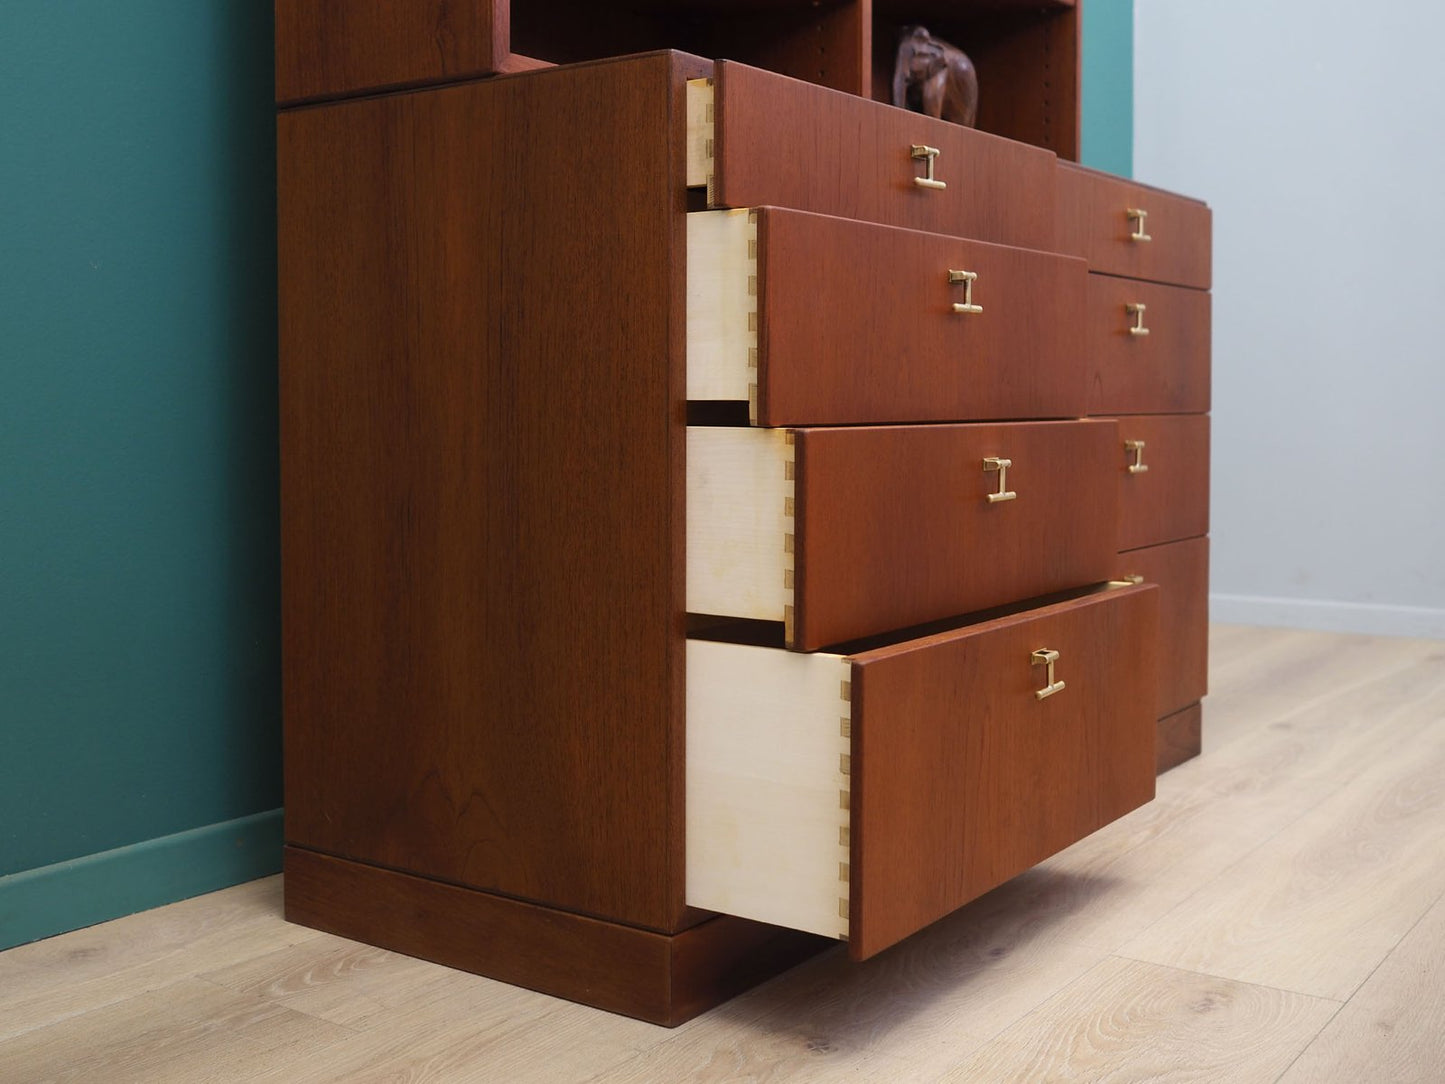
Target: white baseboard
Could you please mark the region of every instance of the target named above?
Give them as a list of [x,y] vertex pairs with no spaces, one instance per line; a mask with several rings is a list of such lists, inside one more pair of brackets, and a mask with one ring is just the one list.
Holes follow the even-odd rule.
[[1225,594],[1210,594],[1210,620],[1214,622],[1299,628],[1314,630],[1423,638],[1445,639],[1445,609],[1395,605]]

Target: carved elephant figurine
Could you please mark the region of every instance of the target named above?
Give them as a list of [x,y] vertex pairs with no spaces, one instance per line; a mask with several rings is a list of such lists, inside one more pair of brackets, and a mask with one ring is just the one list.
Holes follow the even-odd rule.
[[932,36],[923,26],[909,26],[901,29],[893,82],[892,97],[894,106],[909,108],[910,96],[921,103],[920,112],[972,128],[977,118],[978,95],[977,73],[970,58],[956,47]]

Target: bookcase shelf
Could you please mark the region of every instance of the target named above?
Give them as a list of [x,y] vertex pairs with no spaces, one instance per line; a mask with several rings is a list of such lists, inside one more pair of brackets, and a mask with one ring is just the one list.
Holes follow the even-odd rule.
[[277,0],[277,100],[285,104],[329,99],[668,48],[716,59],[731,59],[856,95],[887,101],[899,27],[920,24],[969,53],[980,75],[979,128],[1052,150],[1064,158],[1077,161],[1079,144],[1079,5],[1072,0],[533,0],[513,7],[509,0],[378,0],[365,5],[339,5],[326,0]]

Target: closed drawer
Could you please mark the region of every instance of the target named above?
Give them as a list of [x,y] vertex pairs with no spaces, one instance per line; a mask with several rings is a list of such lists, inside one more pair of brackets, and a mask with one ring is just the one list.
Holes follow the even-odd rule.
[[[709,206],[738,208],[775,205],[1031,248],[1054,249],[1055,158],[1052,152],[725,60],[716,64],[714,81],[689,82],[688,184],[707,186]],[[938,151],[935,157],[912,158],[915,147]],[[931,162],[934,185],[921,185]]]
[[1085,412],[1085,368],[1076,330],[1084,323],[1085,263],[1073,258],[783,209],[697,212],[688,216],[688,399],[748,401],[754,423],[772,426],[1079,416]]
[[1207,692],[1209,546],[1208,538],[1197,538],[1129,551],[1118,556],[1117,577],[1159,585],[1159,650],[1160,668],[1156,714],[1162,718],[1199,701]]
[[687,607],[690,612],[784,622],[788,646],[807,650],[1109,579],[1115,559],[1117,428],[1111,420],[983,425],[876,427],[782,430],[691,426],[687,446]]
[[1094,271],[1204,289],[1211,284],[1211,211],[1205,203],[1062,162],[1058,166],[1058,250],[1085,258]]
[[1207,292],[1091,273],[1087,285],[1087,326],[1088,412],[1093,414],[1140,413],[1203,413],[1210,409],[1211,299]]
[[1143,415],[1118,419],[1120,441],[1117,472],[1119,491],[1119,550],[1123,551],[1207,534],[1209,505],[1209,418],[1205,415]]
[[[1155,587],[1118,589],[857,655],[796,654],[762,647],[693,640],[687,645],[687,902],[694,906],[847,939],[853,958],[869,957],[1152,798],[1155,772]],[[1045,652],[1053,653],[1054,693],[1039,697],[1051,687]]]

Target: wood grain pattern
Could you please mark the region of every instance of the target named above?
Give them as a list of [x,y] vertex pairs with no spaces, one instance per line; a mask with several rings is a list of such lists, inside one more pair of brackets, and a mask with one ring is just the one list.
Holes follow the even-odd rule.
[[758,11],[747,11],[747,5],[726,4],[697,32],[678,40],[689,51],[712,57],[724,57],[799,80],[866,98],[870,94],[872,22],[868,0],[844,0],[830,4],[768,4]]
[[[714,205],[734,208],[773,205],[1028,248],[1054,250],[1055,159],[1046,151],[724,60],[716,67],[716,153],[712,189]],[[945,192],[915,186],[923,164],[910,158],[911,144],[939,148],[935,176],[949,184]]]
[[1338,1008],[1336,1002],[1111,957],[938,1079],[942,1081],[1008,1080],[1080,1080],[1123,1083],[1144,1080],[1173,1079],[1267,1084],[1275,1079]]
[[[715,400],[749,403],[749,416],[756,423],[759,330],[758,215],[748,210],[691,212],[687,217],[687,396],[690,401]],[[689,82],[689,99],[693,97],[694,80]],[[690,131],[688,145],[694,141]]]
[[1395,682],[1395,716],[1415,716],[1419,735],[1400,759],[1381,758],[1327,796],[1310,814],[1285,828],[1243,859],[1224,877],[1211,882],[1119,950],[1130,957],[1339,1000],[1347,1000],[1445,890],[1445,869],[1438,860],[1441,824],[1445,824],[1445,729],[1439,725],[1438,706],[1445,694],[1444,655],[1437,650],[1433,665],[1418,673],[1423,684],[1413,691],[1403,682]]
[[[858,960],[871,956],[1155,796],[1154,712],[1158,588],[1145,586],[1108,592],[853,657],[852,873],[849,953]],[[1042,701],[1034,693],[1045,684],[1043,668],[1031,665],[1031,652],[1045,647],[1060,652],[1056,675],[1067,683],[1062,691]]]
[[330,0],[275,0],[276,36],[276,98],[279,103],[334,97],[405,85],[417,85],[488,74],[499,70],[509,51],[509,0],[369,0],[359,3]]
[[1118,556],[1115,575],[1119,579],[1141,574],[1146,582],[1160,584],[1160,681],[1156,715],[1161,719],[1199,701],[1207,693],[1209,546],[1208,538],[1198,538],[1125,552]]
[[[1078,417],[1086,412],[1085,375],[1079,359],[1078,329],[1085,322],[1085,266],[1081,261],[1025,249],[986,244],[838,218],[770,208],[759,211],[757,420],[766,426]],[[949,282],[950,269],[977,274],[970,290]],[[958,314],[952,307],[968,298],[982,311]]]
[[299,927],[280,926],[281,886],[277,877],[229,889],[224,895],[183,901],[160,909],[12,949],[0,955],[0,1041],[95,1011],[148,990],[159,989],[192,976],[198,958],[220,968],[273,949],[308,944],[324,935]]
[[[1085,258],[1093,271],[1202,289],[1210,288],[1212,272],[1211,249],[1212,214],[1207,204],[1065,162],[1059,162],[1057,182],[1058,213],[1057,250]],[[1138,225],[1126,213],[1131,209],[1147,210],[1148,243],[1130,240]]]
[[1445,973],[1445,898],[1438,900],[1280,1079],[1281,1084],[1343,1084],[1372,1079],[1409,1084],[1434,1084],[1442,1075],[1441,1037],[1445,1035],[1445,998],[1440,997],[1441,981]]
[[833,654],[793,652],[737,643],[690,640],[688,645],[687,816],[687,900],[690,905],[838,938],[848,934],[847,878],[849,807],[840,797],[849,787],[850,701],[843,697],[852,673],[846,660]]
[[[1115,503],[1108,467],[1118,445],[1114,424],[1091,421],[954,426],[859,427],[797,430],[795,647],[802,650],[1106,580],[1114,564],[1111,524],[1115,522]],[[999,475],[983,471],[984,457],[1011,458],[1007,478],[1016,500],[989,504],[987,495],[998,490]],[[1071,525],[1066,533],[1051,528],[1061,521]]]
[[794,513],[796,491],[793,434],[790,430],[710,426],[687,428],[687,610],[692,613],[727,615],[751,619],[786,622],[795,602],[791,571],[796,560]]
[[[0,1080],[17,1084],[84,1084],[94,1081],[134,1084],[215,1079],[249,1080],[252,1067],[277,1052],[344,1041],[348,1036],[346,1029],[273,1002],[258,1001],[189,976],[85,1014],[88,1041],[78,1046],[67,1023],[33,1030],[5,1042],[0,1062]],[[223,1076],[216,1076],[217,1065],[228,1067]]]
[[1194,704],[1159,719],[1156,728],[1156,771],[1162,773],[1200,754],[1202,747],[1202,705]]
[[[1210,432],[1208,415],[1139,415],[1119,418],[1118,472],[1119,518],[1118,550],[1123,551],[1205,535],[1209,527]],[[1149,469],[1141,473],[1130,473],[1128,467],[1137,461],[1124,442],[1135,440],[1144,441],[1143,462]]]
[[[1088,414],[1192,413],[1206,412],[1210,409],[1211,339],[1211,296],[1205,292],[1090,273],[1087,287],[1086,350],[1088,373]],[[1133,334],[1135,320],[1127,306],[1144,305],[1143,319],[1148,335]]]
[[663,930],[682,914],[682,758],[671,755],[682,734],[684,544],[683,321],[683,167],[684,57],[659,55],[285,113],[279,120],[279,185],[284,691],[288,840],[325,851]]
[[[531,904],[289,847],[286,852],[286,918],[328,932],[656,1023],[673,1026],[774,972],[786,968],[827,944],[825,940],[730,918],[703,923],[670,936],[558,911],[548,911]],[[748,953],[748,959],[739,967],[733,953]]]

